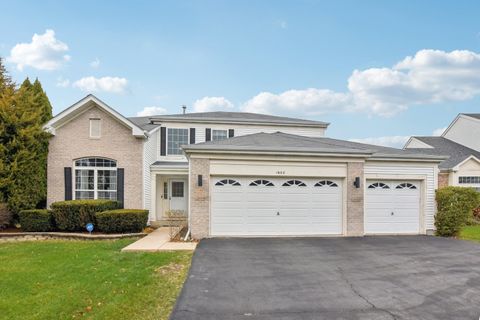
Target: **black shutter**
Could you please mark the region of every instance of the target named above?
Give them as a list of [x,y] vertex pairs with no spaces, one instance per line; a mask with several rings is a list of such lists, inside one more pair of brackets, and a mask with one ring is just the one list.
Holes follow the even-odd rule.
[[123,208],[124,206],[124,169],[122,168],[118,168],[117,171],[117,200],[119,203],[120,204],[120,208]]
[[189,143],[191,144],[195,144],[195,128],[190,128],[190,137],[189,141],[190,139]]
[[64,184],[65,190],[64,194],[65,200],[72,200],[72,168],[70,167],[64,167]]
[[160,130],[160,136],[161,134],[160,141],[160,155],[162,156],[166,156],[166,127],[161,127]]
[[234,129],[229,129],[228,132],[228,137],[230,138],[234,137]]
[[211,130],[210,128],[206,128],[206,134],[205,132],[206,137],[205,140],[207,141],[211,141]]

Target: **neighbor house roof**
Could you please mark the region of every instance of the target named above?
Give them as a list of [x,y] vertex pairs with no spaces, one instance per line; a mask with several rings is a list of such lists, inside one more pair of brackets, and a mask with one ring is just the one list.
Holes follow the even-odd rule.
[[431,136],[416,136],[411,137],[418,140],[432,147],[427,149],[417,148],[409,148],[405,150],[423,151],[428,150],[427,153],[448,156],[448,158],[439,164],[439,168],[443,170],[451,169],[455,167],[470,157],[473,156],[480,159],[480,152],[478,152],[465,146],[443,137]]
[[181,122],[185,121],[192,122],[217,123],[223,123],[227,122],[232,123],[251,123],[260,124],[283,125],[293,125],[319,127],[325,128],[330,124],[326,122],[285,117],[262,114],[242,112],[230,112],[218,111],[216,112],[204,112],[180,114],[164,115],[154,116],[148,117],[152,123],[160,123],[165,121],[176,122]]
[[470,117],[475,118],[480,120],[480,114],[478,113],[462,113],[462,114]]
[[243,136],[239,136],[224,140],[218,141],[211,141],[203,143],[183,146],[185,151],[210,151],[223,152],[227,151],[246,152],[257,152],[261,153],[268,152],[299,153],[332,154],[347,156],[353,156],[383,158],[410,159],[426,159],[442,161],[445,158],[441,156],[428,154],[423,150],[421,152],[378,146],[322,137],[317,138],[288,134],[280,132],[274,133],[259,133]]

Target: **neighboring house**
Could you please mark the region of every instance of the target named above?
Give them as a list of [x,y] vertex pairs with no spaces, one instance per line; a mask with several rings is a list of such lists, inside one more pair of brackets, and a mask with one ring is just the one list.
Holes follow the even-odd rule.
[[168,210],[183,210],[188,216],[191,233],[195,239],[219,236],[281,236],[330,235],[361,236],[365,234],[425,234],[433,231],[435,210],[434,191],[437,186],[438,164],[446,157],[411,151],[349,142],[324,137],[328,124],[323,122],[238,112],[213,112],[126,118],[95,97],[89,95],[53,118],[44,128],[53,134],[50,142],[48,168],[48,203],[66,199],[103,198],[117,199],[127,208],[145,208],[151,211],[149,217],[151,224],[161,224]]
[[448,156],[448,158],[439,164],[439,168],[438,187],[450,186],[458,186],[473,187],[480,190],[480,138],[480,114],[459,114],[444,132],[441,137],[427,137],[415,136],[411,137],[405,145],[403,149],[427,153]]

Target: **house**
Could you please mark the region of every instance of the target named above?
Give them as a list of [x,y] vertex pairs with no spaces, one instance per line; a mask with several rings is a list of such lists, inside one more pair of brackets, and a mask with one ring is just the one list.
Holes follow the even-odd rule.
[[60,113],[45,125],[45,130],[51,132],[48,160],[48,203],[68,199],[100,198],[117,199],[127,208],[147,208],[150,213],[149,219],[152,224],[160,224],[168,210],[181,210],[187,214],[191,233],[195,239],[220,236],[311,236],[328,235],[361,236],[368,234],[427,234],[433,230],[435,209],[434,191],[437,186],[438,165],[446,158],[437,154],[375,146],[328,138],[324,136],[329,123],[324,122],[239,112],[213,112],[126,118],[93,95],[89,95]]
[[425,137],[419,136],[412,136],[405,145],[403,149],[408,150],[448,156],[448,158],[439,164],[438,187],[450,186],[456,186],[473,187],[480,190],[480,139],[480,114],[459,114],[447,128],[440,137],[429,136]]

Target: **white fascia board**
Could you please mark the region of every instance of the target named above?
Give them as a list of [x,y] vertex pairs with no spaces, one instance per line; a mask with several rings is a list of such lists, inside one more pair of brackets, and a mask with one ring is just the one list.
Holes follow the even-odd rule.
[[44,130],[51,133],[51,134],[55,135],[55,130],[59,125],[69,121],[72,114],[79,113],[82,108],[88,107],[90,103],[94,102],[93,103],[111,115],[123,124],[128,127],[132,129],[132,135],[139,137],[148,137],[145,131],[137,126],[125,117],[112,108],[102,101],[93,95],[90,94],[85,97],[76,103],[61,112],[56,116],[46,123],[43,127]]

